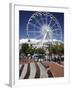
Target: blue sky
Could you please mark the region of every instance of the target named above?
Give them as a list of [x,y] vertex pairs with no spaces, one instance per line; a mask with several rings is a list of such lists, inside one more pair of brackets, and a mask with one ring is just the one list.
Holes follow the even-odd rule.
[[[34,14],[35,13],[35,11],[19,11],[19,39],[27,38],[27,31],[26,31],[26,26],[30,17],[32,16],[32,14]],[[51,14],[54,15],[54,16],[59,22],[60,24],[62,29],[62,32],[64,34],[64,13],[56,13],[56,12],[50,12]],[[31,34],[31,37],[35,37]],[[64,38],[64,35],[63,35],[63,38]],[[63,40],[64,40],[64,39]]]

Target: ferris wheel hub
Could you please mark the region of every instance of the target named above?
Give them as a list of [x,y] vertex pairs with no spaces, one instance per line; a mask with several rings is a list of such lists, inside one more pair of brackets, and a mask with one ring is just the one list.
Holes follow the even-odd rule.
[[42,28],[42,34],[44,35],[50,32],[51,30],[49,26],[47,25],[43,25]]

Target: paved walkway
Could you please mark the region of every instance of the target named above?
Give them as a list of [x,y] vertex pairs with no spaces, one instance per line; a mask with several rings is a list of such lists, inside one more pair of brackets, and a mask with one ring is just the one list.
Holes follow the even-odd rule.
[[26,64],[28,63],[24,64],[20,64],[19,67],[19,78],[22,79],[28,79],[31,78],[29,79],[34,78],[42,78],[55,77],[63,77],[64,75],[64,68],[60,66],[60,65],[53,62],[49,62],[45,61],[46,62],[33,62]]
[[44,61],[43,63],[47,68],[48,66],[54,78],[55,77],[64,77],[64,66],[57,63],[53,62]]
[[[30,63],[30,67],[29,69],[29,64],[24,64],[22,65],[21,63],[19,67],[20,79],[24,79],[25,77],[25,79],[32,78],[47,78],[48,76],[46,68],[39,62],[35,63],[36,62],[32,62]],[[23,65],[24,65],[24,66],[23,67]],[[27,76],[26,77],[26,75],[27,75]],[[36,77],[36,75],[37,75],[37,76]]]
[[24,79],[25,76],[27,71],[28,64],[25,64],[23,69],[21,73],[20,79]]
[[39,62],[37,63],[40,69],[40,78],[47,78],[48,76],[47,71],[43,65]]
[[36,68],[35,63],[30,63],[30,74],[29,78],[34,78],[36,73]]
[[51,62],[50,64],[49,62],[50,69],[54,77],[63,77],[64,75],[64,67],[60,66],[60,65],[53,62]]

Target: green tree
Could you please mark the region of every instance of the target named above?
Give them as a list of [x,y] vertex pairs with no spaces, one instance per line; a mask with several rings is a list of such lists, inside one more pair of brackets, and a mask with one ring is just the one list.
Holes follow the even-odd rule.
[[64,52],[64,44],[60,44],[59,49],[59,51],[63,56]]
[[29,48],[26,50],[27,54],[33,55],[34,53],[34,49],[30,48]]
[[22,53],[26,53],[24,54],[27,55],[27,50],[29,47],[30,46],[26,43],[22,44]]
[[36,50],[35,48],[35,53],[41,54],[45,54],[45,50],[41,48],[37,48]]

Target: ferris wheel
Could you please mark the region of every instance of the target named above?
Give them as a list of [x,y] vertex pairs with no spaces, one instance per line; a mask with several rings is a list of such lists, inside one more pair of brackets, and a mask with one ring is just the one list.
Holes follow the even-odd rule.
[[49,40],[48,41],[49,44],[51,40],[52,43],[54,39],[59,40],[63,41],[62,40],[62,30],[59,22],[55,17],[54,15],[48,12],[34,12],[36,13],[32,14],[33,15],[29,18],[26,29],[27,31],[27,35],[29,39],[33,38],[42,40],[41,41],[41,44],[42,46],[45,41],[45,40]]

